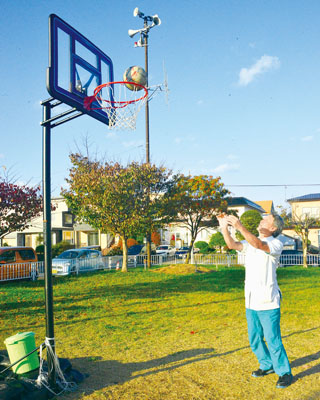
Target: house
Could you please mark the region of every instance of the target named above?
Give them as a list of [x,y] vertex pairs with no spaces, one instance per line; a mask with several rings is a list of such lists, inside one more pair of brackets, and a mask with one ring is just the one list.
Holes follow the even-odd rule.
[[[54,207],[51,213],[52,219],[51,223],[52,229],[52,244],[55,244],[63,240],[69,241],[72,245],[74,242],[74,233],[73,229],[74,221],[74,217],[67,207],[64,199],[60,198],[55,198],[51,200]],[[3,242],[11,246],[29,246],[34,248],[43,242],[43,216],[42,212],[39,216],[31,220],[29,227],[20,232],[13,232],[7,235],[3,238]]]
[[[113,243],[114,239],[113,235],[101,233],[101,232],[84,223],[76,223],[73,215],[68,208],[64,198],[54,198],[51,203],[56,207],[52,212],[52,244],[55,244],[63,240],[73,244],[76,248],[94,245],[100,245],[102,249],[109,247]],[[41,213],[39,217],[32,220],[29,227],[22,232],[14,232],[8,235],[3,239],[3,243],[13,246],[19,245],[24,246],[30,246],[34,248],[43,241],[43,217]],[[160,229],[161,243],[173,245],[178,248],[189,245],[191,241],[190,231],[177,223],[172,223],[165,227]],[[228,209],[236,211],[239,218],[245,211],[254,210],[258,211],[262,216],[266,211],[262,206],[244,197],[228,197]],[[217,232],[218,228],[205,228],[199,232],[195,241],[204,241],[209,242],[211,235]],[[234,237],[235,232],[231,229],[231,233]]]
[[[113,239],[111,235],[101,233],[93,228],[86,224],[77,224],[73,215],[67,205],[64,198],[53,198],[52,201],[54,208],[51,213],[51,219],[52,243],[53,245],[65,240],[76,247],[83,247],[91,245],[99,245],[103,248],[108,247]],[[39,217],[32,219],[28,227],[21,232],[13,232],[7,235],[3,238],[3,242],[10,246],[29,246],[35,248],[40,244],[43,243],[43,214],[41,213]]]
[[274,205],[272,200],[266,200],[262,201],[256,201],[255,203],[257,204],[265,210],[265,213],[270,214],[275,212]]
[[[293,198],[286,200],[290,203],[292,215],[302,219],[304,215],[308,215],[314,218],[320,219],[320,193],[316,193],[312,194],[309,194]],[[309,231],[309,239],[312,246],[319,248],[320,246],[320,227],[312,227]],[[291,229],[284,229],[283,233],[293,238],[297,239],[300,237]]]
[[[171,223],[165,228],[161,229],[160,235],[162,243],[167,244],[173,245],[178,248],[189,245],[191,241],[191,237],[190,232],[187,228],[182,226],[177,223]],[[265,213],[265,210],[261,206],[250,200],[244,197],[231,197],[227,199],[228,203],[228,210],[232,210],[236,211],[239,218],[245,212],[250,210],[254,210],[258,211],[261,215]],[[217,232],[219,230],[215,228],[205,228],[199,232],[197,236],[195,241],[204,241],[209,242],[211,235]],[[234,236],[234,231],[230,233]]]

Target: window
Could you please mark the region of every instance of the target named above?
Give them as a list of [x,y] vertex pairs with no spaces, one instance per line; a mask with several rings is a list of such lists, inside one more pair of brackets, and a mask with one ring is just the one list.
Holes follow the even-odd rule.
[[4,251],[0,256],[0,262],[4,262],[8,263],[16,261],[15,252],[14,250],[7,250],[9,251]]
[[74,219],[74,215],[69,212],[62,212],[62,222],[64,227],[73,227]]
[[93,233],[88,233],[88,245],[90,246],[94,245],[98,245],[99,243],[98,233],[96,232],[91,232]]
[[25,234],[25,246],[30,247],[32,247],[32,235],[30,234]]
[[35,255],[33,251],[29,249],[25,249],[23,250],[19,250],[19,253],[22,260],[33,260],[35,259]]
[[74,243],[74,232],[72,231],[63,231],[62,236],[63,234],[63,240],[66,241],[67,241],[72,244]]
[[318,207],[303,207],[302,210],[302,215],[308,215],[310,217],[315,218],[319,218],[320,214],[320,208]]
[[80,259],[87,258],[88,258],[89,255],[87,251],[82,251],[84,252],[80,253],[79,257]]

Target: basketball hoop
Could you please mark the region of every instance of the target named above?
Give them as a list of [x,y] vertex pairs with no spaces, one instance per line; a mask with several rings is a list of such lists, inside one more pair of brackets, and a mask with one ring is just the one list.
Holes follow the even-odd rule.
[[[109,82],[98,86],[94,91],[93,96],[86,97],[84,100],[84,107],[88,110],[102,109],[108,115],[109,123],[109,129],[119,130],[124,129],[129,129],[134,130],[136,126],[136,119],[139,112],[148,99],[148,89],[138,83],[132,82],[118,81],[120,82]],[[130,91],[126,85],[129,85],[135,89]],[[144,94],[141,96],[140,90]]]

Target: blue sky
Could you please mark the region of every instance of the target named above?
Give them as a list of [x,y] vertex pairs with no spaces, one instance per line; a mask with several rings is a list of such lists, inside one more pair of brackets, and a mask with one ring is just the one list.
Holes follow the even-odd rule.
[[[132,16],[135,6],[148,15],[158,14],[162,21],[161,25],[151,30],[149,38],[149,84],[154,85],[163,82],[163,64],[167,72],[170,92],[168,105],[163,94],[159,93],[150,103],[150,145],[151,161],[183,173],[219,175],[234,196],[244,196],[252,200],[273,200],[276,205],[286,205],[285,200],[292,197],[320,191],[320,186],[290,186],[320,183],[318,165],[320,137],[320,48],[319,1],[275,0],[262,1],[240,0],[156,1],[106,0],[57,0],[53,2],[37,0],[2,0],[0,22],[1,86],[0,90],[1,114],[0,164],[13,170],[21,182],[40,183],[42,174],[42,131],[40,125],[43,113],[39,102],[49,97],[46,88],[46,69],[48,65],[48,15],[54,12],[83,34],[113,59],[116,79],[120,79],[126,68],[132,65],[144,65],[144,52],[142,48],[133,48],[134,40],[128,36],[128,29],[142,28],[142,20]],[[70,168],[68,154],[83,146],[86,137],[92,151],[111,160],[129,161],[145,159],[145,121],[143,110],[138,117],[136,131],[112,132],[103,124],[87,116],[83,116],[52,130],[52,195],[58,195]],[[234,185],[284,185],[288,186],[238,187]]]

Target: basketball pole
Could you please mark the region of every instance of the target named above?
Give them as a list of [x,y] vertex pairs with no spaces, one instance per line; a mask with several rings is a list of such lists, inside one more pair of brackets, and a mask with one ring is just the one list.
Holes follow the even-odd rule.
[[[150,165],[150,151],[149,130],[149,99],[147,99],[145,107],[145,114],[146,134],[146,163]],[[147,32],[144,36],[145,56],[145,70],[147,78],[147,82],[146,85],[148,88],[148,34]],[[148,24],[146,18],[144,21],[144,28],[147,28]]]
[[[138,32],[140,35],[140,40],[135,43],[135,47],[145,47],[145,70],[147,78],[146,87],[148,87],[148,36],[149,30],[155,26],[160,25],[161,21],[158,15],[147,16],[143,13],[136,7],[133,13],[134,17],[138,17],[144,20],[144,25],[143,29],[137,30],[129,30],[128,33],[130,37],[135,36]],[[149,99],[147,99],[145,107],[146,143],[146,163],[150,165],[150,145],[149,122]],[[148,268],[152,267],[151,266],[151,232],[148,231],[146,234],[147,259]],[[151,22],[151,25],[148,25],[148,22]]]
[[[45,297],[46,319],[46,337],[55,355],[54,325],[53,312],[53,293],[51,259],[52,261],[51,238],[51,128],[50,124],[43,125],[43,215],[44,249],[45,284]],[[48,374],[48,383],[51,388],[54,388],[56,384],[56,378],[54,362],[51,356],[51,352],[47,352]],[[43,110],[43,121],[48,121],[51,117],[51,106],[50,102],[42,102]]]
[[44,267],[45,289],[46,332],[46,338],[45,343],[47,347],[51,346],[52,352],[47,351],[48,375],[48,383],[50,388],[55,390],[57,385],[56,380],[55,351],[54,322],[53,297],[52,272],[52,260],[51,219],[51,129],[59,125],[69,121],[82,115],[82,112],[72,108],[51,118],[51,109],[62,104],[62,101],[50,98],[39,103],[43,106],[43,120],[41,124],[43,133],[43,155],[42,159],[43,189],[43,226],[44,248]]
[[[146,163],[150,165],[150,151],[149,128],[149,99],[147,99],[145,107],[145,114],[146,136]],[[149,230],[148,230],[146,234],[146,239],[147,261],[147,268],[151,268],[151,234]],[[144,35],[145,57],[145,70],[147,78],[146,86],[148,87],[148,32]],[[145,29],[148,26],[147,21],[148,20],[144,19],[144,25]]]

